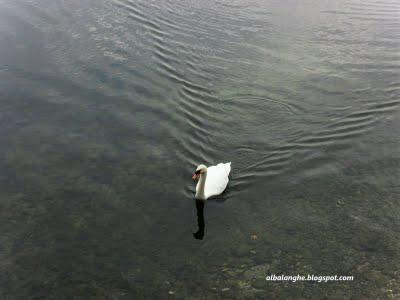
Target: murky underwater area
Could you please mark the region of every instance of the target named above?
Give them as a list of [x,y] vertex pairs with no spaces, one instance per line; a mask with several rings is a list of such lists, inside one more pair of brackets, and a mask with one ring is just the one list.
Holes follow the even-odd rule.
[[[297,299],[395,299],[400,297],[400,140],[399,112],[400,96],[400,3],[393,0],[264,1],[226,0],[183,1],[102,0],[96,1],[0,0],[0,299]],[[225,193],[202,206],[194,200],[195,183],[190,178],[197,164],[211,165],[232,161],[231,181]],[[273,282],[264,280],[270,274],[283,275],[354,276],[354,281],[334,282]]]

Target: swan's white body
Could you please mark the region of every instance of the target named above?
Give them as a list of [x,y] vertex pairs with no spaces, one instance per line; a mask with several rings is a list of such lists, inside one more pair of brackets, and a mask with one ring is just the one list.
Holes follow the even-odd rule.
[[218,165],[205,168],[205,171],[200,174],[200,177],[196,187],[196,192],[195,199],[206,200],[211,197],[221,194],[225,190],[229,180],[228,176],[231,170],[231,162],[226,163],[219,163]]

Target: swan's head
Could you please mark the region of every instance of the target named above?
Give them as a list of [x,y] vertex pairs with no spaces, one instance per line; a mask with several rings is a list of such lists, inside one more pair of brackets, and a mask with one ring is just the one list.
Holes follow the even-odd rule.
[[207,167],[205,165],[201,164],[196,168],[196,170],[194,174],[193,173],[192,179],[195,180],[199,179],[201,174],[206,172],[207,171]]

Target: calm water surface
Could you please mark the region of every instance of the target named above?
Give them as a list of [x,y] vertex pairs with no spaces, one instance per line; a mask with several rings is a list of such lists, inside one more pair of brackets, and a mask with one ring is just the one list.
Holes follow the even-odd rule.
[[[180,299],[263,299],[267,298],[298,299],[384,299],[400,297],[400,151],[400,72],[400,2],[393,0],[282,1],[274,0],[137,1],[123,0],[76,1],[48,0],[0,0],[0,297],[4,299],[91,299],[164,299],[169,297]],[[191,175],[196,165],[202,163],[209,165],[232,160],[232,177],[227,192],[203,206],[195,203]],[[267,274],[306,275],[353,275],[355,281],[323,283],[299,282],[265,282]]]

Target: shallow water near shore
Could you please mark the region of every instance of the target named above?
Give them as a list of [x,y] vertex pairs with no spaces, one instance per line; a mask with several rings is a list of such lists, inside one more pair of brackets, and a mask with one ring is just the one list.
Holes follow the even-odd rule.
[[[96,1],[0,0],[0,229],[0,297],[6,299],[67,299],[74,298],[91,299],[220,299],[387,299],[400,297],[400,206],[399,202],[400,148],[399,104],[400,78],[400,4],[391,0],[345,1],[132,1],[126,0]],[[192,173],[198,163],[210,165],[232,161],[232,171],[228,189],[219,197],[196,206]],[[264,277],[271,274],[298,275],[351,275],[355,280],[346,282],[267,282]]]

